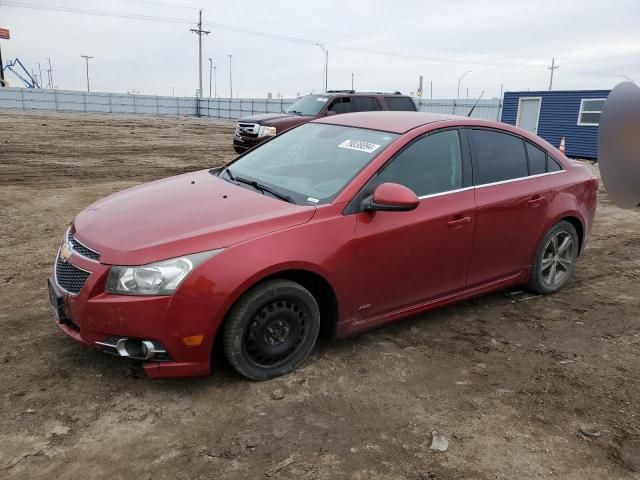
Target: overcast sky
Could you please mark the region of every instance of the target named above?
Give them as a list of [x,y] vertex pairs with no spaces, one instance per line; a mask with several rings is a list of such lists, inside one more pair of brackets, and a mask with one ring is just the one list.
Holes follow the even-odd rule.
[[[484,89],[486,98],[499,96],[501,83],[505,90],[548,89],[551,57],[561,66],[555,71],[554,89],[612,88],[625,75],[640,83],[640,0],[534,0],[439,1],[425,0],[307,2],[290,0],[249,1],[225,0],[101,0],[0,0],[0,27],[11,29],[11,41],[0,41],[4,61],[17,57],[37,72],[41,63],[46,84],[46,56],[51,58],[55,87],[62,89],[86,89],[85,62],[79,55],[90,55],[91,90],[122,92],[134,90],[159,95],[194,95],[198,83],[197,36],[189,31],[197,23],[198,7],[203,9],[203,28],[212,32],[203,39],[203,91],[209,96],[209,56],[216,66],[218,96],[229,96],[229,54],[233,54],[232,65],[234,96],[263,98],[270,92],[288,97],[322,90],[324,54],[315,43],[322,43],[329,51],[329,89],[350,88],[354,72],[356,89],[415,92],[420,74],[425,78],[425,97],[429,96],[429,81],[433,81],[433,98],[455,98],[460,75],[470,71],[462,81],[461,97],[476,97]],[[7,77],[13,86],[22,86],[10,72]]]

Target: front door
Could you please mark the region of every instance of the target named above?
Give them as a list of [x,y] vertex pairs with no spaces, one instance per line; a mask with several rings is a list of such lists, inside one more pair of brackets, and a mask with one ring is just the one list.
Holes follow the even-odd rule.
[[402,184],[413,190],[420,198],[420,204],[415,210],[407,212],[357,212],[356,233],[356,281],[354,285],[357,298],[357,319],[362,321],[448,294],[465,288],[468,262],[473,236],[475,209],[474,190],[463,181],[463,160],[459,132],[454,129],[431,133],[414,141],[391,160],[377,175],[377,184],[389,182]]
[[537,134],[540,109],[542,101],[540,97],[521,97],[519,101],[516,125],[535,134]]

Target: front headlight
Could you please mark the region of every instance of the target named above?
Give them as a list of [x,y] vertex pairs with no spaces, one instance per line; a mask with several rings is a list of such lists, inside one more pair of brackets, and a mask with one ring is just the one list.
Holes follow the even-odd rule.
[[260,126],[259,129],[258,133],[258,137],[273,136],[277,135],[276,134],[276,128],[271,126]]
[[172,295],[189,273],[205,260],[220,253],[223,249],[218,249],[162,261],[140,266],[111,266],[105,289],[106,293],[125,295]]

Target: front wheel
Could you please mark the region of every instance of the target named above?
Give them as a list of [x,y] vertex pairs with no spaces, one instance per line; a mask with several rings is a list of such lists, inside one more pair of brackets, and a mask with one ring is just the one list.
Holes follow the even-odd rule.
[[320,313],[318,305],[312,294],[299,284],[288,280],[275,279],[266,281],[253,287],[241,297],[231,311],[225,322],[223,336],[225,354],[234,369],[244,376],[254,380],[264,380],[286,374],[298,367],[307,357],[312,350],[318,336],[320,325]]
[[544,295],[555,293],[565,285],[574,273],[579,247],[578,235],[574,226],[566,221],[560,221],[546,234],[538,248],[528,285],[531,290]]

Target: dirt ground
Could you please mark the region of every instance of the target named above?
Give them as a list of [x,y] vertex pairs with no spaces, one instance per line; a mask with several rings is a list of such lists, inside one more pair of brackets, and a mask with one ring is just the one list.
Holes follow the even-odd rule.
[[[152,381],[146,378],[140,366],[78,346],[53,324],[45,283],[67,223],[90,202],[138,183],[219,164],[233,158],[231,143],[232,125],[201,119],[0,113],[0,479],[134,478],[139,479],[430,479],[640,479],[640,210],[626,211],[613,207],[602,193],[592,241],[570,284],[557,295],[518,302],[498,293],[420,315],[345,341],[323,341],[301,369],[282,378],[260,384],[242,379],[223,363],[216,364],[213,375],[202,379]],[[433,432],[446,436],[448,451],[430,450]]]

